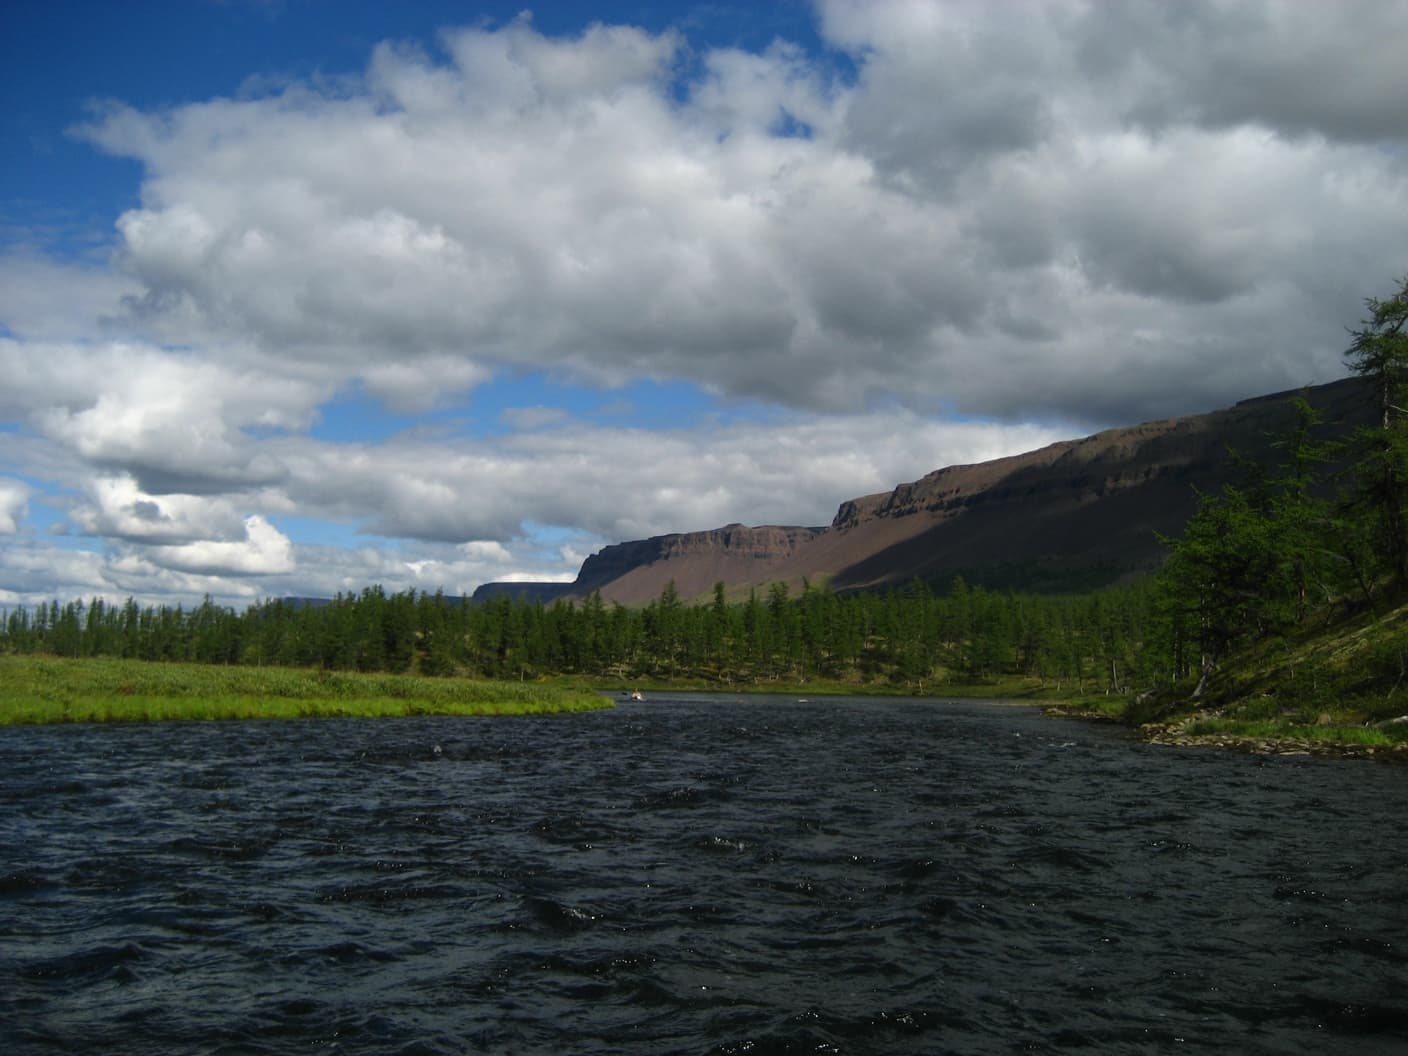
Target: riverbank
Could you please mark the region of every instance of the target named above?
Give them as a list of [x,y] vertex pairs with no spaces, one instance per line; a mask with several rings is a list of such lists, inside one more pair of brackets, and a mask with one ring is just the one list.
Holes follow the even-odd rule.
[[1309,725],[1282,718],[1253,721],[1228,718],[1219,710],[1199,710],[1158,721],[1134,722],[1117,704],[1100,709],[1067,702],[1045,702],[1042,711],[1053,716],[1119,724],[1133,727],[1146,742],[1177,747],[1215,748],[1265,755],[1295,755],[1346,758],[1383,758],[1408,762],[1408,720],[1378,727],[1329,721]]
[[[673,679],[604,677],[563,675],[541,677],[537,684],[579,691],[621,696],[636,692],[646,695],[680,692],[721,693],[806,697],[840,696],[949,698],[983,700],[1009,700],[1030,705],[1047,702],[1053,698],[1053,687],[1049,682],[1029,677],[1010,677],[973,683],[933,679],[903,683],[886,680],[871,681],[832,679],[725,681],[692,678]],[[1097,694],[1084,693],[1060,698],[1083,702],[1092,707],[1107,698]]]
[[206,665],[97,658],[82,659],[0,656],[0,725],[78,722],[135,722],[177,720],[286,719],[328,717],[392,717],[418,715],[518,715],[581,711],[612,706],[599,694],[536,684],[283,668]]
[[1316,620],[1287,634],[1258,641],[1220,662],[1196,700],[1190,683],[1130,702],[1123,718],[1153,742],[1182,746],[1216,747],[1269,754],[1297,754],[1408,759],[1408,701],[1403,685],[1408,667],[1408,606],[1399,605],[1382,612],[1350,612],[1333,621]]
[[1259,754],[1282,755],[1309,755],[1360,758],[1390,758],[1408,762],[1408,740],[1379,728],[1333,724],[1306,726],[1284,721],[1256,723],[1225,719],[1212,714],[1197,713],[1175,721],[1143,724],[1139,729],[1149,742],[1182,747],[1215,747]]

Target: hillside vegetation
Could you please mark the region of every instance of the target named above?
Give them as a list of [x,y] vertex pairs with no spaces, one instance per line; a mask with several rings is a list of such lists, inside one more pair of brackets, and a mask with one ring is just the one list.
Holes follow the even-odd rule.
[[1408,655],[1408,339],[1408,279],[1390,299],[1368,299],[1369,316],[1356,331],[1346,357],[1351,371],[1367,381],[1374,422],[1343,441],[1327,442],[1316,435],[1323,423],[1316,409],[1301,401],[1296,428],[1276,440],[1283,459],[1273,472],[1247,467],[1242,483],[1202,497],[1199,508],[1180,538],[1170,540],[1171,555],[1158,576],[1175,668],[1181,680],[1196,676],[1190,689],[1180,682],[1136,700],[1124,711],[1128,718],[1161,723],[1154,728],[1163,737],[1242,738],[1280,737],[1377,749],[1399,745],[1408,735],[1408,703],[1403,697]]
[[1167,744],[1216,745],[1259,751],[1408,756],[1408,606],[1400,605],[1384,613],[1364,612],[1306,624],[1248,644],[1226,657],[1202,684],[1202,691],[1194,698],[1192,680],[1152,693],[1055,705],[1056,712],[1116,719],[1140,726],[1150,738]]

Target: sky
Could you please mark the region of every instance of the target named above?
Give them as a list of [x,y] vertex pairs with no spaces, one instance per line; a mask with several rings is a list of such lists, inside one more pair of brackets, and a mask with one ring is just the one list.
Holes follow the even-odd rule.
[[1286,0],[781,0],[774,2],[385,3],[380,0],[7,0],[0,16],[0,608],[93,597],[181,605],[385,589],[468,593],[487,580],[571,580],[585,556],[612,542],[729,524],[829,524],[838,504],[949,465],[986,460],[1109,427],[1198,411],[1342,376],[1347,332],[1408,270],[1408,3]]

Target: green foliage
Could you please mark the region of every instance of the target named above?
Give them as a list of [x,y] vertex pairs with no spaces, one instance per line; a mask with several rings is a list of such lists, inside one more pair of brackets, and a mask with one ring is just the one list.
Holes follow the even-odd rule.
[[1244,465],[1245,483],[1226,486],[1216,495],[1200,494],[1199,507],[1180,538],[1169,540],[1170,556],[1158,575],[1158,589],[1167,629],[1165,641],[1177,676],[1199,672],[1199,690],[1223,657],[1244,644],[1277,635],[1302,622],[1312,610],[1335,599],[1342,576],[1335,556],[1344,546],[1336,539],[1331,504],[1317,494],[1318,471],[1330,462],[1335,448],[1315,436],[1324,424],[1319,414],[1302,399],[1295,401],[1296,425],[1272,445],[1281,452],[1282,462],[1270,475],[1258,466]]
[[1404,279],[1388,299],[1369,298],[1365,303],[1370,315],[1352,335],[1352,345],[1344,354],[1352,372],[1371,381],[1376,405],[1377,426],[1360,431],[1356,439],[1355,487],[1347,505],[1351,511],[1363,513],[1373,528],[1372,541],[1382,558],[1391,584],[1399,593],[1408,588],[1408,448],[1408,346],[1408,279]]
[[1191,736],[1231,735],[1240,738],[1283,740],[1287,738],[1357,747],[1386,748],[1395,746],[1408,738],[1408,731],[1401,734],[1355,725],[1305,724],[1289,723],[1279,719],[1252,721],[1241,719],[1218,718],[1200,720],[1190,724],[1184,731]]
[[[1199,675],[1191,696],[1199,697],[1221,664],[1229,668],[1210,696],[1222,704],[1226,721],[1247,724],[1266,722],[1320,728],[1353,727],[1384,715],[1408,675],[1408,643],[1397,629],[1401,601],[1408,589],[1408,316],[1408,279],[1388,300],[1368,300],[1369,318],[1355,331],[1346,358],[1351,370],[1368,380],[1376,424],[1339,446],[1317,439],[1324,422],[1304,401],[1298,401],[1296,425],[1276,442],[1282,462],[1272,473],[1247,466],[1244,482],[1204,496],[1157,579],[1165,630],[1164,639],[1177,677]],[[1354,631],[1357,607],[1382,612],[1387,603],[1389,617]],[[1335,499],[1327,498],[1336,482],[1346,482]]]

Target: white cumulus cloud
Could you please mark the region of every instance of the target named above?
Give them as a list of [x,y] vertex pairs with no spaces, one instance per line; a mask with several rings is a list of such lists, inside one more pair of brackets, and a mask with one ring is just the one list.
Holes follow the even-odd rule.
[[11,478],[0,477],[0,534],[15,534],[18,530],[19,524],[26,512],[31,490],[24,482]]
[[230,540],[202,540],[179,544],[153,546],[144,551],[149,559],[164,568],[207,575],[265,575],[291,572],[296,565],[290,540],[259,515],[251,515],[244,520],[242,538]]

